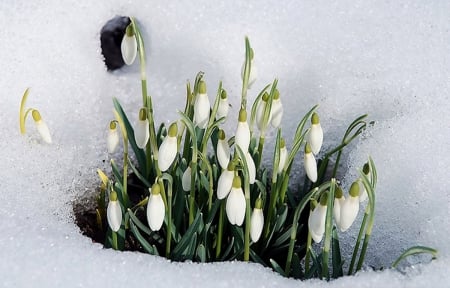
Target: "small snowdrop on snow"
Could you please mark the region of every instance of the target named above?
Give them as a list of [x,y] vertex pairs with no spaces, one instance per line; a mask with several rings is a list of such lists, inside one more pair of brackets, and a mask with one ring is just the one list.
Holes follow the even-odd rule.
[[111,191],[107,208],[107,221],[112,231],[116,232],[120,229],[122,221],[122,213],[120,205],[117,199],[117,194],[115,191]]
[[136,143],[139,148],[144,149],[147,144],[148,141],[150,136],[149,131],[149,122],[147,116],[147,111],[145,108],[141,108],[139,114],[139,118],[137,122],[136,127],[134,130],[135,138]]
[[111,121],[109,126],[107,138],[107,148],[109,153],[114,153],[119,143],[119,134],[117,126],[117,122],[113,120],[114,121]]
[[121,49],[122,57],[126,65],[132,65],[137,55],[137,43],[136,36],[133,29],[132,24],[131,24],[127,26],[127,27],[121,43]]

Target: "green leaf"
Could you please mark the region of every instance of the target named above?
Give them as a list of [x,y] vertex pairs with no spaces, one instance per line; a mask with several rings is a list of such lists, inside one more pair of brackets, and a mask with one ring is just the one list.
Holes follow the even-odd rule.
[[193,222],[181,239],[177,245],[174,248],[172,252],[172,257],[170,257],[174,260],[179,261],[183,260],[184,256],[183,254],[189,246],[192,241],[193,243],[195,239],[196,241],[198,231],[202,221],[202,214],[199,209],[195,218]]
[[206,250],[204,245],[202,244],[200,244],[197,249],[197,257],[200,262],[205,263],[206,261]]
[[142,246],[147,253],[154,255],[158,255],[158,253],[156,247],[149,244],[147,241],[141,234],[134,223],[132,222],[134,221],[130,221],[130,227],[133,234]]
[[113,174],[116,179],[116,183],[118,182],[123,183],[123,178],[121,173],[115,162],[116,161],[111,160],[111,166]]
[[281,267],[275,260],[271,258],[270,260],[271,266],[272,264],[273,269],[281,275],[285,277],[286,277],[286,275],[284,271]]
[[293,254],[292,263],[292,267],[290,275],[292,275],[292,277],[296,279],[300,279],[304,277],[304,273],[303,273],[300,260],[298,255],[295,253]]
[[397,268],[398,265],[401,261],[410,256],[420,254],[424,254],[424,253],[432,255],[432,259],[436,259],[438,255],[438,251],[435,249],[429,247],[423,246],[415,246],[408,249],[399,256],[396,261],[392,264],[392,268]]

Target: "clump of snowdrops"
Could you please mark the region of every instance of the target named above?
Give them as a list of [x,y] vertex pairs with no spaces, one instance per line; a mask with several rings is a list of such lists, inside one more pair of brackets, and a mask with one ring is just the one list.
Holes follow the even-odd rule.
[[[282,94],[277,88],[277,79],[261,90],[251,107],[247,102],[247,93],[257,76],[256,68],[253,64],[254,52],[247,37],[245,41],[245,60],[242,67],[242,92],[238,119],[228,119],[229,104],[227,91],[220,82],[215,93],[209,93],[201,71],[193,84],[187,83],[185,109],[179,112],[180,117],[167,127],[163,123],[155,130],[152,99],[147,91],[144,43],[136,20],[132,18],[123,38],[121,49],[124,62],[131,66],[137,57],[140,61],[142,92],[142,107],[136,110],[137,120],[133,126],[118,100],[113,98],[115,119],[109,123],[107,146],[109,153],[114,153],[121,142],[123,146],[123,163],[119,165],[111,159],[112,175],[111,180],[103,171],[97,170],[102,182],[96,210],[98,226],[103,228],[106,234],[105,246],[124,251],[127,241],[137,241],[143,251],[177,261],[189,260],[203,262],[238,260],[253,261],[272,268],[284,276],[306,279],[316,277],[324,279],[336,278],[344,275],[344,263],[340,251],[339,235],[346,232],[354,223],[360,210],[364,211],[353,251],[346,274],[352,275],[362,268],[374,224],[377,175],[375,164],[371,158],[362,166],[357,179],[345,190],[337,178],[340,159],[344,149],[367,128],[366,115],[359,116],[351,123],[337,147],[328,151],[322,151],[323,135],[317,105],[312,107],[300,120],[289,146],[280,126],[283,114]],[[26,116],[31,113],[44,142],[51,143],[50,132],[36,109],[24,109],[29,92],[28,88],[22,98],[20,110],[20,130],[24,135]],[[264,151],[266,131],[276,129],[276,139],[271,161],[271,167],[263,167],[262,156],[269,154]],[[394,267],[407,256],[420,253],[437,254],[434,249],[417,246],[409,249],[394,263]],[[293,189],[290,184],[292,169],[305,172],[305,182]],[[136,195],[130,198],[128,179],[131,172],[139,181],[140,190],[133,188]],[[227,136],[221,128],[224,122],[237,120],[235,134]],[[303,165],[294,165],[294,158],[301,157]],[[214,102],[210,103],[210,94],[215,95]],[[130,151],[136,156],[131,160]]]

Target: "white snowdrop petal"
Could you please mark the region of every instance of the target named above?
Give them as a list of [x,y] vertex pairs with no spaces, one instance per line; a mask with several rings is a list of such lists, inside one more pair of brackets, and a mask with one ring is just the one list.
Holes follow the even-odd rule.
[[243,223],[245,216],[245,212],[246,206],[245,197],[242,188],[235,188],[233,187],[227,199],[226,206],[226,213],[229,221],[232,225],[236,225],[241,226]]
[[247,122],[238,122],[238,123],[235,136],[235,145],[238,145],[242,150],[244,152],[248,151],[249,146],[250,142],[250,130]]
[[206,93],[201,93],[203,94],[198,94],[194,105],[194,124],[198,126],[199,128],[204,129],[205,129],[208,123],[210,114],[210,103],[208,97]]
[[337,226],[340,227],[340,219],[342,206],[345,200],[344,196],[340,197],[342,198],[335,198],[333,208],[333,216],[335,220]]
[[190,191],[191,189],[191,177],[192,173],[191,171],[191,167],[187,167],[187,168],[184,172],[182,176],[182,187],[184,191]]
[[256,169],[254,161],[252,157],[248,151],[245,155],[246,156],[246,160],[248,168],[249,176],[249,182],[250,184],[254,184],[256,180]]
[[340,225],[339,229],[343,232],[344,232],[350,228],[357,216],[359,211],[359,197],[355,197],[349,196],[344,202],[341,207]]
[[138,120],[136,127],[134,130],[135,138],[136,143],[139,148],[144,149],[149,139],[149,123],[148,119],[144,120]]
[[217,148],[217,156],[219,164],[223,169],[226,169],[230,160],[230,148],[227,141],[225,139],[223,140],[219,139],[218,141]]
[[159,169],[163,172],[167,170],[171,165],[176,157],[177,153],[177,138],[175,137],[166,136],[166,137],[163,141],[159,149],[158,158],[158,165]]
[[112,231],[117,232],[120,228],[122,220],[122,213],[120,205],[118,201],[109,201],[107,208],[107,220],[110,227]]
[[136,57],[137,53],[137,42],[135,36],[129,36],[125,34],[122,40],[121,45],[121,49],[122,57],[126,65],[132,65]]
[[232,187],[233,179],[234,175],[234,171],[230,171],[226,169],[225,168],[219,177],[217,187],[217,197],[218,199],[222,199],[226,198],[228,194],[229,194]]
[[308,227],[314,242],[318,243],[322,241],[323,235],[325,231],[325,225],[327,206],[325,206],[318,204],[316,208],[311,212],[308,221]]
[[114,153],[119,143],[119,135],[117,129],[110,129],[108,130],[107,143],[107,148],[109,153]]
[[280,126],[284,110],[280,99],[274,99],[272,103],[271,124],[274,128],[278,128]]
[[164,221],[165,213],[165,208],[164,203],[162,199],[161,194],[150,194],[150,195],[147,207],[147,220],[152,231],[158,231],[161,227]]
[[321,127],[320,123],[316,124],[311,124],[311,129],[309,133],[309,139],[308,143],[310,143],[311,149],[314,155],[317,155],[320,151],[323,141],[323,131]]
[[[260,131],[262,130],[263,126],[264,111],[267,104],[267,102],[266,102],[261,99],[258,104],[257,107],[256,112],[255,119],[257,126]],[[270,122],[270,115],[268,121]]]
[[[217,110],[216,115],[216,119],[219,119],[223,117],[227,117],[229,109],[229,107],[228,98],[222,99],[222,97],[219,101],[218,109]],[[225,120],[222,122],[225,122],[226,118]]]
[[258,241],[261,235],[263,229],[264,223],[263,209],[254,208],[251,216],[250,231],[251,240],[254,242]]
[[311,152],[309,153],[305,153],[304,156],[304,167],[308,178],[314,183],[317,181],[317,168],[316,161],[314,156]]
[[281,173],[286,163],[287,157],[288,156],[287,149],[288,148],[284,147],[280,149],[280,157],[278,169],[278,173]]
[[46,124],[43,120],[38,120],[40,121],[35,122],[36,126],[37,129],[42,138],[46,143],[51,144],[52,142],[51,135],[47,125]]

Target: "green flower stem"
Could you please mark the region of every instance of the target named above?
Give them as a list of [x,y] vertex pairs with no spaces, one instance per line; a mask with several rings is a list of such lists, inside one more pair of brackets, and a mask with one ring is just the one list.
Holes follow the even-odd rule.
[[328,267],[329,259],[329,253],[331,245],[332,232],[333,224],[333,211],[334,195],[336,184],[336,179],[332,177],[331,182],[330,189],[328,193],[326,218],[325,227],[325,237],[323,249],[322,270],[322,278],[330,279],[329,272],[329,265]]
[[221,201],[220,206],[219,218],[218,229],[217,239],[216,250],[216,259],[218,259],[221,253],[222,244],[223,232],[225,216],[224,209],[225,211],[225,201],[219,200],[217,201]]
[[111,244],[113,249],[115,250],[119,250],[118,245],[118,243],[117,232],[111,231],[112,235],[112,242]]
[[368,207],[366,207],[366,208],[362,222],[359,231],[357,240],[356,240],[354,249],[348,272],[348,275],[352,275],[354,266],[355,265],[356,259],[359,249],[362,237],[363,236],[366,225],[367,219],[369,216]]
[[172,228],[172,187],[171,183],[169,183],[168,188],[168,193],[167,210],[167,220],[166,249],[166,258],[169,258],[171,250],[171,246]]
[[309,275],[310,271],[310,263],[312,244],[312,237],[310,232],[308,231],[306,248],[305,263],[305,275]]
[[213,191],[214,181],[213,176],[212,167],[208,159],[207,158],[206,154],[202,153],[199,153],[202,162],[201,162],[203,167],[202,168],[203,172],[205,169],[207,172],[209,183],[208,192],[208,212],[210,212],[212,208],[212,201],[214,190]]

